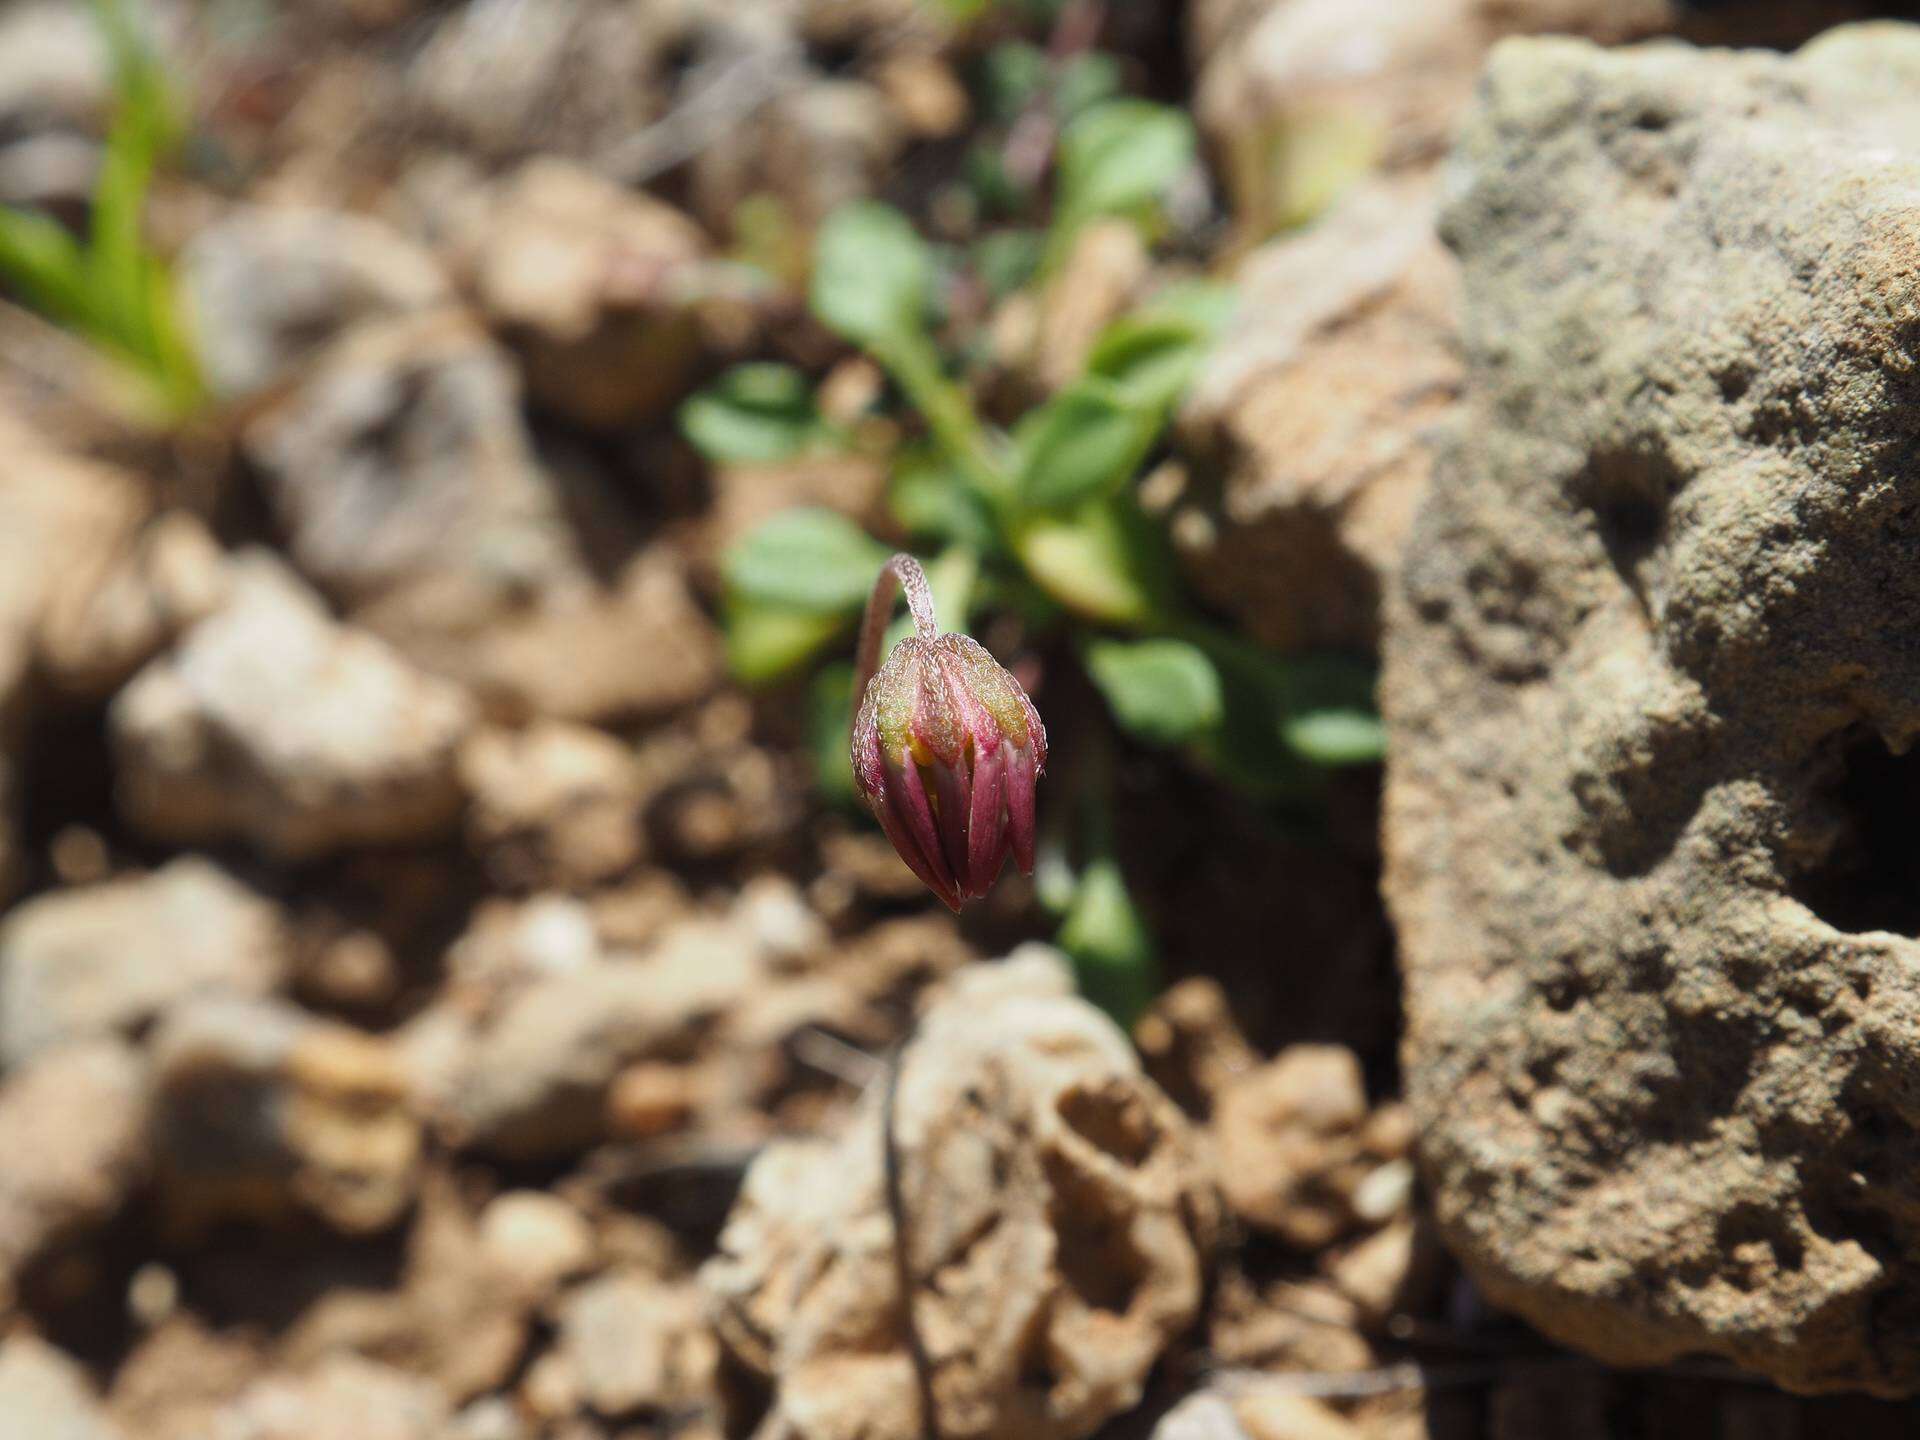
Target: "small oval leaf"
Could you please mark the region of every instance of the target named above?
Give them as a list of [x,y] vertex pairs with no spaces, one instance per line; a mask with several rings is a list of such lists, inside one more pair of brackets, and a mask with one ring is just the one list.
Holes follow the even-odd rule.
[[1224,711],[1222,683],[1213,663],[1199,648],[1178,639],[1152,639],[1137,641],[1100,640],[1086,646],[1086,666],[1123,728],[1150,744],[1175,745],[1190,741],[1219,725]]

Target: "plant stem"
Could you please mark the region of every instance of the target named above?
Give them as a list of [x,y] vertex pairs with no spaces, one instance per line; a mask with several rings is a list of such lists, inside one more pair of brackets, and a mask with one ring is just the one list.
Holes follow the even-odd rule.
[[880,652],[897,592],[904,592],[920,640],[932,642],[938,634],[931,587],[919,562],[910,555],[898,552],[885,562],[869,596],[862,623],[856,656],[853,693],[855,722],[864,694],[880,663]]
[[924,417],[936,441],[961,468],[981,492],[1002,508],[1012,497],[1013,480],[964,394],[946,378],[931,341],[924,335],[903,336],[877,353],[913,405]]

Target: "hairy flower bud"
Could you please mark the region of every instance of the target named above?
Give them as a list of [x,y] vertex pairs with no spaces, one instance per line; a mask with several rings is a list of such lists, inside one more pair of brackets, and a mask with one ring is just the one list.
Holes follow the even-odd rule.
[[[1033,871],[1035,841],[1035,788],[1046,759],[1046,736],[1038,715],[1020,684],[980,644],[961,634],[936,635],[919,568],[907,557],[895,557],[888,570],[906,583],[920,630],[900,642],[867,683],[852,726],[851,761],[858,789],[895,847],[913,872],[953,909],[988,892],[1010,850],[1023,873]],[[868,619],[882,623],[893,596],[890,577],[884,574]]]

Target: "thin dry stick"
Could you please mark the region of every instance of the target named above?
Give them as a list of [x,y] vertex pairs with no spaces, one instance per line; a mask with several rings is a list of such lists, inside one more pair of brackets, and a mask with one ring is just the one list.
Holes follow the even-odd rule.
[[895,1127],[897,1091],[911,1034],[895,1049],[889,1060],[882,1109],[883,1158],[886,1200],[894,1234],[894,1259],[903,1330],[914,1371],[922,1417],[923,1440],[941,1440],[934,1388],[932,1364],[917,1325],[913,1303],[914,1287],[902,1169]]
[[822,1073],[834,1077],[856,1090],[863,1090],[882,1074],[886,1063],[867,1052],[816,1026],[807,1026],[795,1034],[792,1044],[796,1059]]

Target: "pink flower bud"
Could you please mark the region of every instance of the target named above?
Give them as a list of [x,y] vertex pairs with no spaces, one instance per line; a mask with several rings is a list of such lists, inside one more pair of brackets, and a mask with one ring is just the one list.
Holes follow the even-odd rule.
[[[1046,761],[1046,736],[1039,717],[1021,685],[980,644],[961,634],[935,634],[919,568],[907,557],[894,557],[889,571],[906,582],[920,630],[900,642],[867,684],[852,727],[851,758],[857,787],[896,849],[914,873],[952,909],[986,894],[1011,851],[1021,872],[1031,874],[1034,864],[1036,783]],[[868,621],[891,606],[892,580],[884,573]]]

